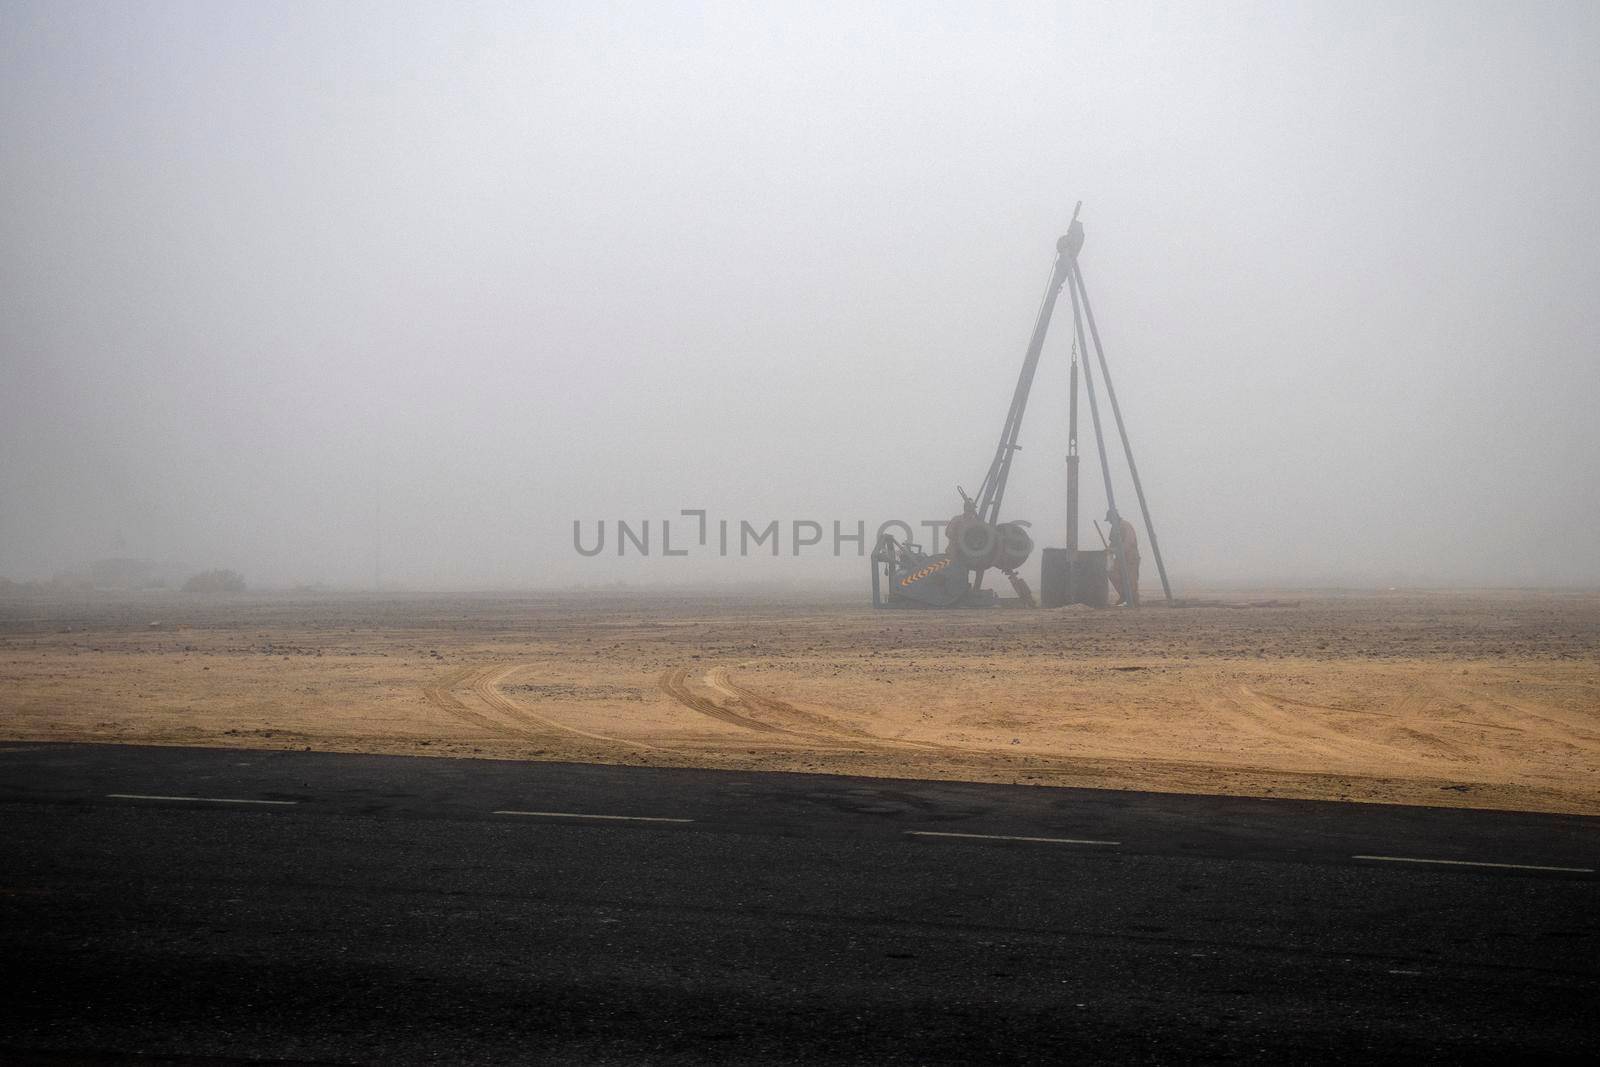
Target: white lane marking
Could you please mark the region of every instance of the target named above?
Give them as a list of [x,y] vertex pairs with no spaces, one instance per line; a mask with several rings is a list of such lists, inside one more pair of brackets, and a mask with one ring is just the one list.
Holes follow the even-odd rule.
[[497,810],[493,814],[533,817],[606,820],[678,823],[689,823],[695,821],[689,818],[638,816],[584,813],[539,811]]
[[1095,840],[1028,836],[926,831],[906,831],[908,835],[935,837],[1011,841],[1039,843],[1052,843],[1082,845],[1106,845],[1113,846],[1120,845],[1121,841]]
[[269,805],[296,805],[298,801],[207,797],[128,794],[113,793],[105,795],[110,798],[214,803]]
[[1354,859],[1389,862],[1497,868],[1579,873],[1595,873],[1593,868],[1538,865],[1496,862],[1474,861],[1358,854],[1353,856]]

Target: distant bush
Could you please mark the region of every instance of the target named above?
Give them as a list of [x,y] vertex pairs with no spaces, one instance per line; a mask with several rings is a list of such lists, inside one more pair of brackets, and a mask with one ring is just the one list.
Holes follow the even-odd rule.
[[237,572],[230,569],[214,569],[198,573],[188,578],[183,585],[183,591],[198,593],[242,592],[246,587],[243,577]]

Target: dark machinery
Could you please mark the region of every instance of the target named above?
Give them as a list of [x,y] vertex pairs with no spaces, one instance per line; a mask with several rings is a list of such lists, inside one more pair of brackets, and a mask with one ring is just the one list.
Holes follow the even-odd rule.
[[[975,502],[959,486],[964,510],[945,525],[947,552],[931,555],[915,543],[897,541],[891,534],[882,533],[872,556],[873,606],[916,607],[990,606],[999,602],[995,593],[977,586],[973,579],[989,569],[999,570],[1009,578],[1021,604],[1036,606],[1030,589],[1016,571],[1028,560],[1034,543],[1021,522],[991,523],[980,519]],[[885,598],[880,581],[880,567],[889,587]]]
[[[1072,602],[1105,605],[1106,565],[1121,567],[1119,588],[1132,589],[1126,563],[1119,554],[1078,551],[1078,480],[1077,401],[1080,351],[1087,353],[1085,324],[1093,345],[1167,602],[1173,597],[1078,261],[1085,235],[1078,217],[1080,201],[1067,231],[1057,242],[1057,253],[994,457],[974,500],[958,487],[964,510],[945,525],[947,551],[929,554],[916,544],[882,533],[872,554],[872,590],[874,607],[975,607],[1000,603],[995,593],[982,588],[985,575],[991,568],[1006,575],[1017,594],[1017,605],[1036,606],[1031,590],[1017,572],[1030,556],[1034,545],[1023,521],[1000,522],[999,516],[1029,394],[1060,290],[1068,288],[1074,316],[1069,413],[1069,445],[1067,458],[1067,547],[1063,550],[1046,549],[1043,587],[1046,607]],[[1085,360],[1082,369],[1102,472],[1111,529],[1120,527],[1091,365]]]

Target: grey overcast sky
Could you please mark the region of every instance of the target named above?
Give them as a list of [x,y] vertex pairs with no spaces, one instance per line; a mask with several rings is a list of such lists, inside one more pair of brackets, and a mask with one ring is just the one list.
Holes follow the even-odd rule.
[[[1082,262],[1168,562],[1181,589],[1217,582],[1583,584],[1600,583],[1600,4],[1574,3],[892,5],[83,3],[2,1],[0,16],[0,576],[35,579],[109,555],[238,568],[255,584],[370,583],[380,530],[384,581],[398,586],[473,587],[702,580],[867,581],[864,560],[790,551],[788,522],[947,517],[988,466],[1058,237],[1079,198],[1088,235]],[[685,509],[785,527],[782,557],[582,558],[572,548],[572,520],[653,522]],[[1062,544],[1068,316],[1060,317],[1040,369],[1005,510]],[[1104,512],[1085,409],[1085,518]]]

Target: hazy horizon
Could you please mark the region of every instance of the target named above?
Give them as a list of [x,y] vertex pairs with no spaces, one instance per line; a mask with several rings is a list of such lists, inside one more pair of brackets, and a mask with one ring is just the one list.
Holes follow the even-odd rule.
[[[1600,8],[1582,4],[1339,4],[668,7],[4,3],[0,24],[0,578],[41,579],[112,556],[240,570],[252,584],[464,588],[765,582],[866,587],[866,558],[831,555],[831,524],[915,522],[951,516],[988,466],[1059,236],[1082,199],[1082,265],[1168,566],[1179,591],[1240,584],[1588,587],[1600,586],[1599,304]],[[1004,515],[1031,520],[1040,546],[1063,544],[1069,310],[1064,298],[1033,389]],[[686,540],[684,509],[781,528],[781,554],[722,555]],[[1105,508],[1084,400],[1082,544]],[[651,556],[615,555],[616,520],[652,524]],[[606,551],[588,558],[573,549],[573,523],[611,526]],[[794,521],[820,522],[825,543],[792,555]],[[1137,512],[1119,456],[1113,459],[1121,511]],[[689,556],[660,555],[662,519]]]

